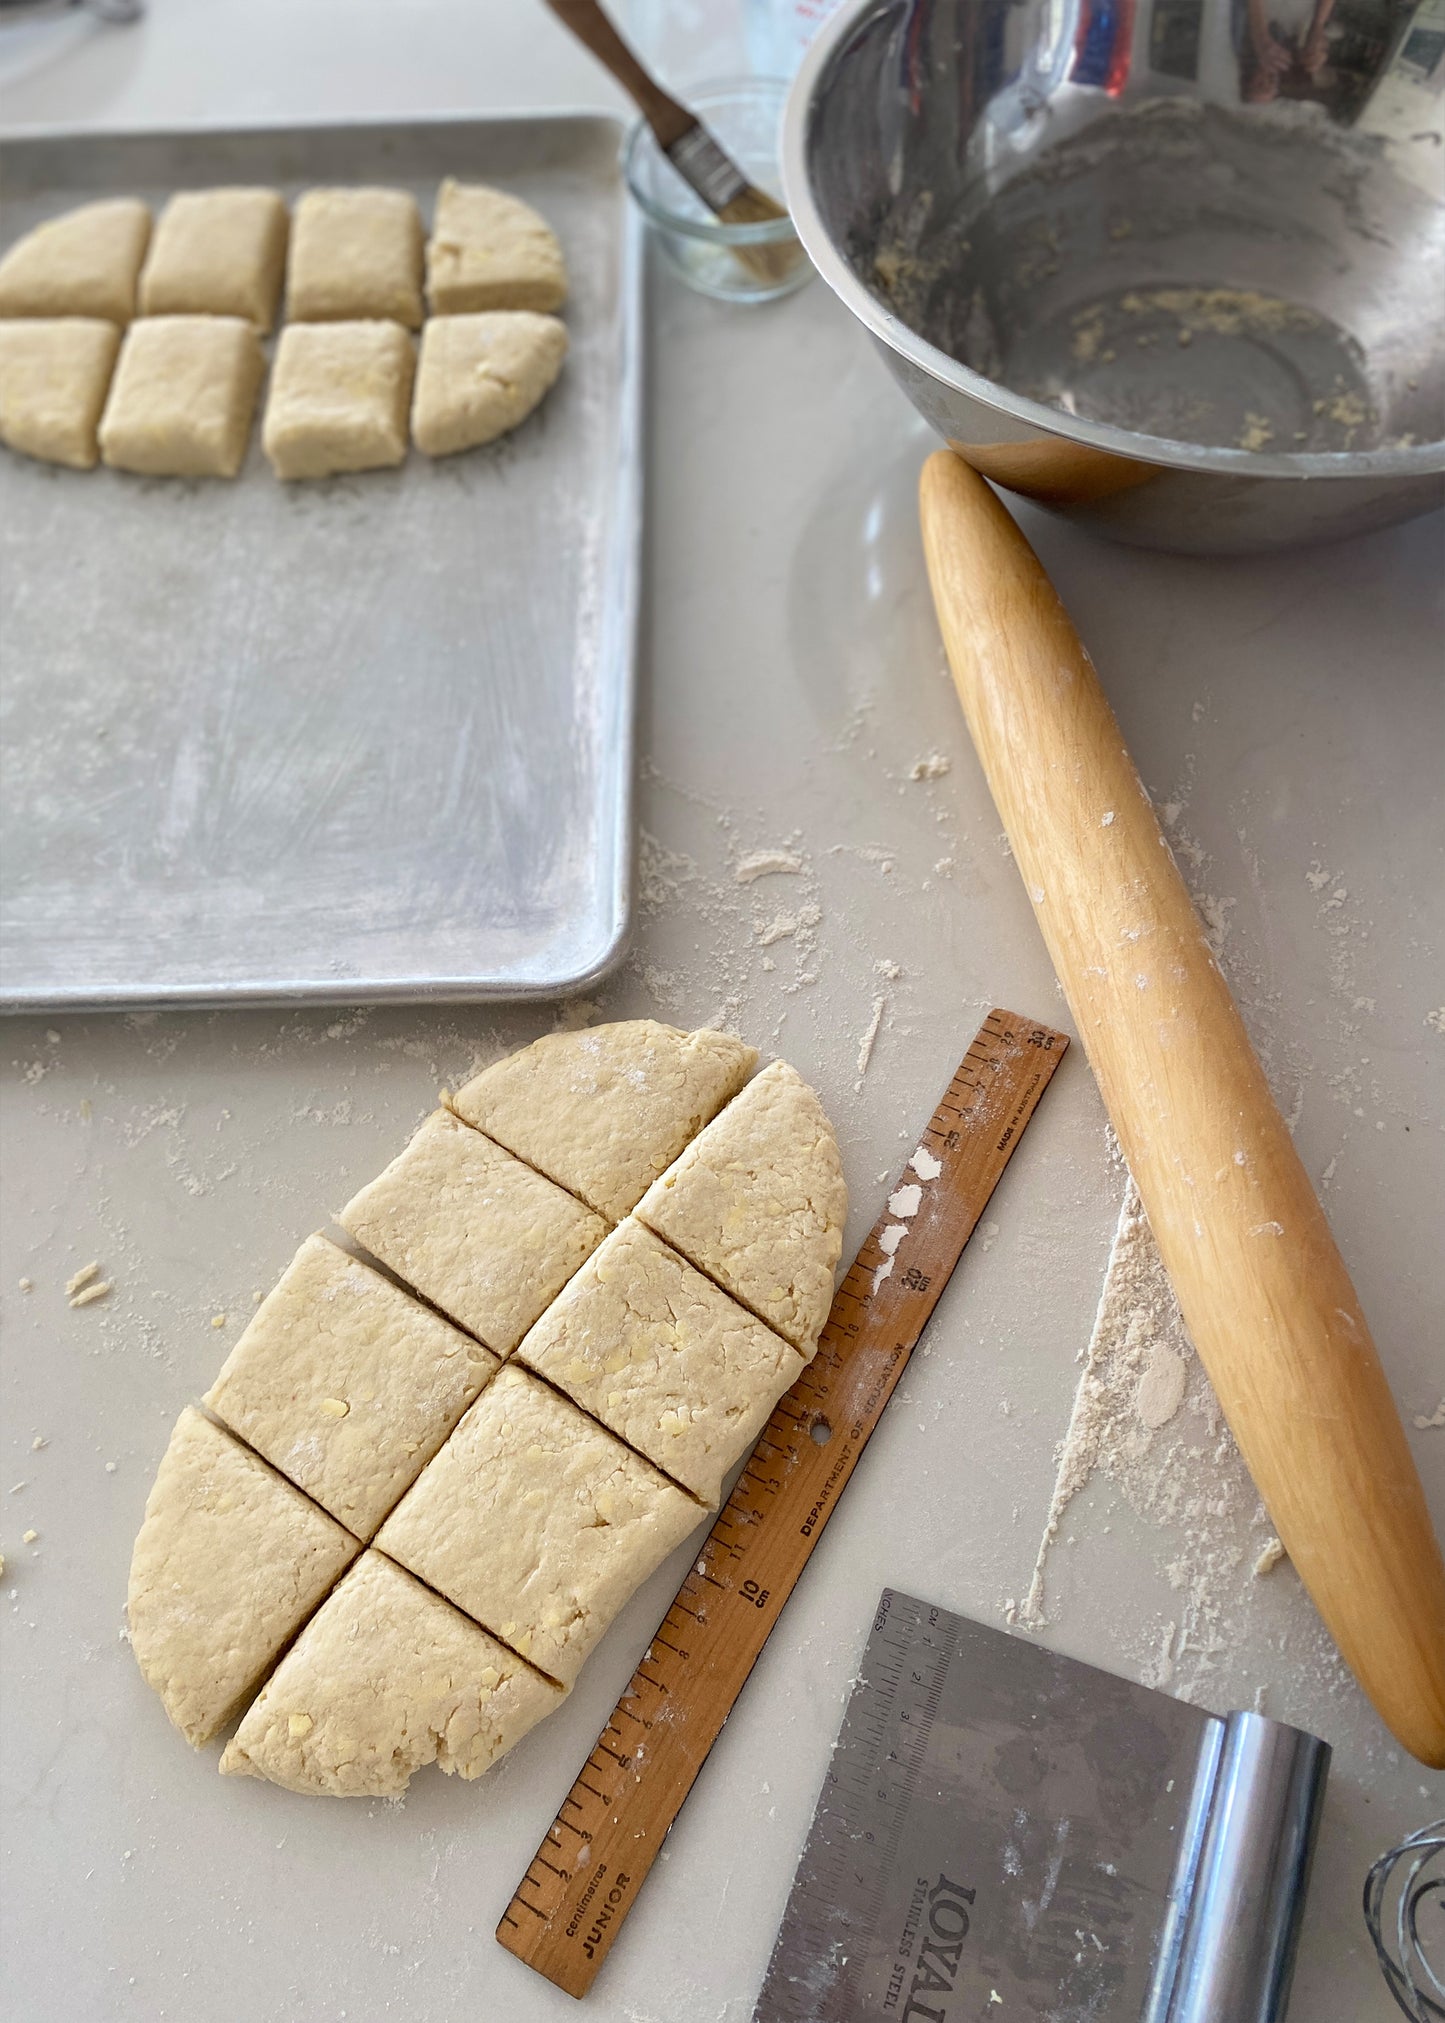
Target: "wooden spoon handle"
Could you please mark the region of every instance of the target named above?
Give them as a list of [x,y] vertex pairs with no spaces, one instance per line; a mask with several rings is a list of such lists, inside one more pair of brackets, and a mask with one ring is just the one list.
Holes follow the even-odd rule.
[[681,136],[697,124],[696,116],[671,97],[651,76],[615,28],[596,0],[545,0],[550,9],[614,76],[645,116],[664,150],[670,149]]
[[1349,1278],[1086,652],[1034,553],[990,487],[954,453],[931,456],[921,478],[921,515],[930,579],[957,691],[998,808],[1193,1340],[1280,1537],[1350,1667],[1399,1741],[1426,1764],[1445,1767],[1445,1570],[1399,1415]]

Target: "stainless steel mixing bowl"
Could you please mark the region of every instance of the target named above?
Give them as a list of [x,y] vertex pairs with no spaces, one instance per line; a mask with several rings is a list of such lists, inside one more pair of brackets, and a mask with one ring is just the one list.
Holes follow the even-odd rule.
[[1202,553],[1258,552],[1377,529],[1445,501],[1445,9],[1390,0],[853,0],[823,29],[790,97],[784,140],[786,191],[801,238],[824,278],[871,332],[892,371],[923,416],[985,475],[1075,519],[1135,544]]

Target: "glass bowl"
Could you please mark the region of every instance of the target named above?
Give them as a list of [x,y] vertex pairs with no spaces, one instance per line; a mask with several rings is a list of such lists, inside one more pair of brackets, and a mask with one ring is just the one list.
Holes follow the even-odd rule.
[[[761,304],[799,289],[813,271],[788,217],[743,226],[724,223],[707,209],[669,162],[644,120],[632,128],[624,148],[623,169],[632,195],[648,219],[666,261],[691,287],[718,300]],[[789,85],[781,80],[751,78],[722,81],[688,90],[686,101],[752,183],[780,201],[779,136]],[[797,248],[797,258],[778,276],[761,276],[736,255],[738,247]]]

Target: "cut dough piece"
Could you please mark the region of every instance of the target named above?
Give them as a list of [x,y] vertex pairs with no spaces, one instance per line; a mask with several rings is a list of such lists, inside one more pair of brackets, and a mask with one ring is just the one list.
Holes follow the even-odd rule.
[[509,1355],[529,1327],[606,1234],[606,1224],[561,1189],[447,1111],[439,1110],[426,1120],[401,1155],[342,1210],[337,1220],[352,1236],[412,1286],[502,1356]]
[[412,421],[413,438],[424,453],[435,458],[478,447],[517,427],[540,403],[559,375],[567,348],[566,328],[557,318],[522,310],[431,318],[423,330]]
[[386,1798],[403,1792],[413,1773],[434,1760],[447,1773],[475,1779],[560,1703],[564,1692],[377,1551],[362,1556],[303,1631],[246,1714],[219,1762],[222,1774],[250,1774],[305,1794]]
[[217,1416],[359,1538],[368,1539],[499,1366],[497,1356],[319,1234],[308,1239],[245,1329],[205,1401]]
[[426,259],[428,303],[434,316],[503,309],[551,312],[561,308],[567,293],[567,274],[559,242],[540,214],[516,197],[482,184],[463,184],[449,178],[441,183]]
[[536,1378],[510,1365],[493,1380],[382,1528],[376,1544],[553,1678],[569,1685],[623,1603],[704,1516],[700,1505]]
[[415,360],[415,343],[397,322],[291,323],[280,336],[263,427],[263,447],[278,476],[287,481],[400,465],[407,451],[407,413]]
[[524,1339],[516,1358],[563,1390],[586,1410],[710,1506],[719,1503],[726,1473],[756,1439],[776,1401],[806,1366],[797,1350],[745,1310],[639,1223],[629,1218],[601,1246]]
[[151,218],[148,206],[136,199],[116,198],[83,205],[41,225],[22,237],[0,260],[0,317],[93,317],[124,325],[135,315],[136,284],[150,233]]
[[672,1168],[651,1187],[637,1208],[638,1217],[810,1358],[830,1308],[848,1203],[835,1134],[815,1093],[786,1062],[773,1062],[689,1145]]
[[279,194],[271,189],[238,187],[179,192],[172,196],[161,213],[140,278],[139,296],[142,315],[185,314],[230,315],[248,320],[259,332],[269,332],[274,321],[285,258],[288,213]]
[[732,1036],[704,1029],[690,1034],[646,1019],[545,1036],[472,1078],[451,1099],[458,1114],[614,1221],[622,1219],[697,1133],[738,1090],[756,1065],[757,1051]]
[[149,1495],[131,1563],[127,1607],[131,1643],[143,1675],[161,1698],[169,1717],[194,1746],[202,1746],[230,1719],[284,1645],[360,1550],[358,1541],[242,1445],[192,1407],[177,1422]]
[[414,330],[422,324],[423,227],[417,205],[409,194],[392,188],[316,188],[303,195],[294,208],[287,273],[287,315],[292,322],[325,322],[388,318]]
[[88,317],[50,320],[36,319],[0,322],[0,439],[11,449],[42,460],[80,469],[92,468],[98,459],[97,430],[120,340],[120,331],[111,323]]
[[128,329],[98,433],[103,460],[113,468],[146,475],[235,477],[244,459],[264,360],[255,330],[242,318],[199,316],[143,318]]

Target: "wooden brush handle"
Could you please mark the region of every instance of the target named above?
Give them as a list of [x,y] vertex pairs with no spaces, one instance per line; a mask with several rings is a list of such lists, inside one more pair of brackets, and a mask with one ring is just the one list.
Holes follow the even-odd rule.
[[1402,1425],[1350,1280],[1088,657],[1032,549],[986,483],[954,453],[931,456],[921,478],[921,516],[932,589],[959,697],[999,811],[1193,1340],[1280,1537],[1353,1672],[1397,1738],[1424,1763],[1445,1767],[1445,1571]]
[[696,116],[671,97],[650,75],[595,0],[545,0],[550,9],[614,76],[644,115],[664,150],[670,149],[696,122]]

